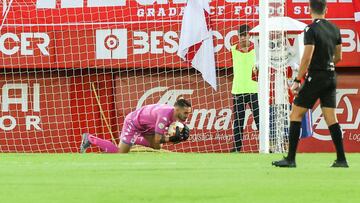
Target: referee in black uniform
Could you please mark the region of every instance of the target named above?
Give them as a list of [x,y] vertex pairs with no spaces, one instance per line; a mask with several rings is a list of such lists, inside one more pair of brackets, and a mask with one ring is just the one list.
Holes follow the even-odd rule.
[[[305,28],[304,39],[305,50],[301,61],[299,73],[292,86],[292,90],[296,96],[290,117],[289,148],[288,156],[282,160],[272,162],[273,165],[279,167],[296,167],[295,157],[300,135],[301,121],[304,115],[308,109],[312,109],[317,99],[320,99],[321,108],[330,132],[334,144],[337,152],[337,158],[331,167],[348,167],[343,147],[342,132],[337,120],[335,112],[336,104],[336,81],[335,64],[342,60],[341,43],[341,37],[339,29],[333,24],[325,19],[325,14],[327,9],[326,0],[310,0],[310,5],[311,15],[313,22]],[[304,84],[300,85],[300,81],[307,73]]]

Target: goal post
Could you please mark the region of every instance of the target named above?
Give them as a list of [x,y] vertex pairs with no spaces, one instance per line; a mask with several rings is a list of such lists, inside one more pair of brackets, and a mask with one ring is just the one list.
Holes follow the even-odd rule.
[[[267,153],[282,153],[287,151],[288,147],[289,126],[290,122],[289,119],[291,106],[294,96],[290,90],[290,88],[299,70],[300,61],[303,50],[303,35],[301,35],[306,25],[303,23],[287,16],[287,9],[286,1],[281,0],[260,1],[260,23],[252,32],[255,37],[255,46],[258,47],[257,62],[260,67],[259,88],[260,120],[263,124],[260,128],[260,152]],[[305,120],[311,120],[310,116],[305,118]],[[310,131],[305,134],[312,134]]]
[[270,90],[269,85],[269,70],[268,66],[269,62],[269,50],[268,52],[269,44],[269,29],[268,25],[269,13],[269,0],[263,0],[265,1],[260,1],[259,6],[259,25],[261,28],[259,34],[259,98],[263,98],[259,100],[260,116],[259,142],[259,153],[269,153],[269,149],[270,119],[269,111],[270,107],[269,102],[270,98],[269,94]]

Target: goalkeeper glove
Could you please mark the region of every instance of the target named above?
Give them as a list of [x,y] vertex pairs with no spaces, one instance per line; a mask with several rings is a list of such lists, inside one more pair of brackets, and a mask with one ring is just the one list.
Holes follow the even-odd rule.
[[190,130],[189,129],[185,124],[184,127],[181,133],[179,127],[176,127],[176,132],[174,136],[169,137],[169,141],[174,143],[176,144],[180,142],[185,141],[189,138],[189,134]]
[[176,127],[176,132],[174,136],[169,137],[169,141],[174,143],[176,144],[182,141],[183,140],[182,133],[180,131],[179,127]]
[[184,127],[181,133],[182,135],[182,141],[186,141],[189,137],[190,131],[189,129],[185,124]]

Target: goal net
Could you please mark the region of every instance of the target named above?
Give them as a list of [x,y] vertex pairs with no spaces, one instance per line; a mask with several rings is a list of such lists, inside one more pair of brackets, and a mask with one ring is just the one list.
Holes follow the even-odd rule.
[[[259,2],[254,0],[225,0],[211,1],[211,28],[213,32],[218,89],[214,90],[202,79],[202,74],[177,57],[182,18],[187,0],[1,0],[2,8],[0,46],[1,81],[0,152],[78,152],[82,133],[88,132],[105,139],[119,141],[118,137],[126,115],[145,104],[164,103],[171,105],[181,96],[192,101],[193,111],[188,121],[192,136],[188,141],[174,145],[163,145],[165,150],[180,152],[228,152],[232,151],[251,152],[259,152],[259,124],[256,122],[263,111],[269,113],[268,138],[264,140],[269,144],[267,151],[280,152],[286,150],[289,109],[288,88],[289,74],[288,69],[285,31],[270,32],[268,51],[269,67],[258,67],[261,76],[264,70],[268,76],[267,88],[259,86],[257,91],[266,91],[270,98],[266,109],[258,108],[258,102],[262,99],[245,93],[257,94],[257,92],[232,93],[233,86],[242,86],[243,84],[233,84],[234,76],[233,54],[241,51],[238,32],[241,25],[248,25],[251,29],[259,25]],[[277,0],[269,4],[271,16],[286,16],[285,2]],[[256,81],[256,71],[250,71],[250,81]],[[254,51],[259,52],[253,40]],[[233,145],[235,141],[241,145]],[[92,151],[99,151],[96,147]]]

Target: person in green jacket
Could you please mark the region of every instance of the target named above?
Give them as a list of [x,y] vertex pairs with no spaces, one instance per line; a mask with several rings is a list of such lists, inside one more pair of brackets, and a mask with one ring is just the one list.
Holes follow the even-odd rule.
[[255,54],[255,50],[253,46],[250,41],[249,31],[250,27],[245,24],[240,26],[238,31],[239,37],[239,43],[231,47],[232,58],[233,66],[233,79],[232,88],[234,111],[234,147],[231,152],[240,152],[242,147],[243,134],[244,124],[246,105],[249,105],[252,111],[255,122],[258,129],[259,129],[259,116],[258,93],[258,86],[257,82],[252,79],[252,75],[256,60]]

